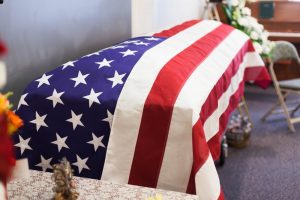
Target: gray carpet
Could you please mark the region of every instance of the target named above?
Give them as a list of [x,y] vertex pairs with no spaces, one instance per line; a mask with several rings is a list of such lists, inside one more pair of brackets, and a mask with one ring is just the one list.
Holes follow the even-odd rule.
[[[300,200],[300,123],[295,125],[296,133],[291,133],[288,129],[285,119],[282,115],[273,116],[266,122],[262,122],[260,119],[276,99],[275,93],[272,87],[264,91],[257,87],[247,86],[245,96],[249,107],[252,120],[254,124],[254,128],[251,134],[250,142],[249,146],[244,149],[238,149],[230,148],[228,157],[223,167],[218,168],[220,178],[223,191],[227,200]],[[300,116],[300,111],[296,114]]]

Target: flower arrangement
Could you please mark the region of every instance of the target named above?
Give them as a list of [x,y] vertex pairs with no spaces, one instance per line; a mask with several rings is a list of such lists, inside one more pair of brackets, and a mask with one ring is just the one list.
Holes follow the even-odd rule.
[[24,125],[22,121],[14,112],[9,109],[11,109],[11,105],[8,100],[8,98],[11,94],[12,93],[8,93],[4,95],[0,93],[0,184],[1,182],[5,186],[12,172],[12,169],[16,162],[13,151],[13,144],[11,139],[11,135],[21,126]]
[[274,46],[274,43],[269,40],[268,39],[269,34],[265,29],[264,31],[264,26],[262,24],[258,23],[257,19],[251,16],[251,10],[247,7],[245,7],[246,1],[247,0],[232,0],[228,2],[229,3],[223,5],[224,10],[230,24],[231,25],[236,28],[242,31],[248,35],[252,41],[255,49],[262,57],[270,57],[272,50]]

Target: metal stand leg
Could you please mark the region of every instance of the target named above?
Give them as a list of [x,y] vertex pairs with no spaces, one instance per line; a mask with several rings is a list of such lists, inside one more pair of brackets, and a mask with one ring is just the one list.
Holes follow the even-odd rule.
[[251,126],[253,129],[253,123],[250,116],[248,107],[244,96],[243,95],[241,102],[239,103],[238,108],[237,108],[240,115],[243,116],[247,116],[249,120],[250,124],[251,122]]
[[225,163],[225,161],[228,156],[228,146],[226,137],[224,134],[221,144],[221,150],[220,154],[219,163],[218,161],[219,166],[223,166]]

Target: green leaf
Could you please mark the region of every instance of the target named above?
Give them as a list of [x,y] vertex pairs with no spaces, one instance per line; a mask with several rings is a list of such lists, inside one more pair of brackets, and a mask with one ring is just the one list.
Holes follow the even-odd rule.
[[232,12],[231,8],[227,5],[223,4],[222,7],[227,19],[227,23],[230,24],[231,24],[232,20],[233,20],[232,17]]

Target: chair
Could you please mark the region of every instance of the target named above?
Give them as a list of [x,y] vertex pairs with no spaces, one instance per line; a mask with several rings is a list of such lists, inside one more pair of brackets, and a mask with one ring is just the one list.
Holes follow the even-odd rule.
[[292,93],[295,94],[300,94],[300,78],[288,80],[280,81],[279,82],[274,71],[274,63],[283,60],[290,60],[295,61],[300,68],[300,60],[297,51],[295,47],[292,43],[285,41],[275,41],[275,45],[270,61],[269,69],[276,93],[277,93],[278,99],[277,103],[263,116],[262,120],[266,120],[268,116],[272,114],[276,114],[276,107],[281,106],[282,110],[278,112],[283,112],[286,118],[288,125],[289,129],[293,132],[295,132],[294,123],[300,122],[300,117],[295,117],[294,115],[296,111],[300,108],[300,103],[296,101],[297,105],[290,109],[288,107],[287,96]]

